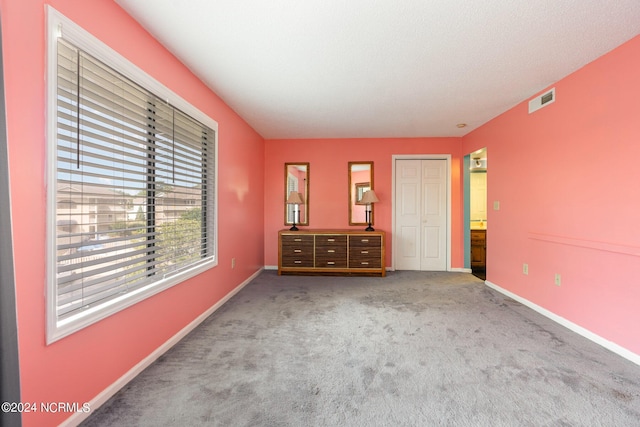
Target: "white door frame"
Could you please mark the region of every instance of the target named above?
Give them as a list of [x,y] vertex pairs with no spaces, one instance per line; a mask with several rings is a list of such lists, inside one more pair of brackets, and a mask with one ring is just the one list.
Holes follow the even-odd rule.
[[396,198],[396,160],[446,160],[446,175],[447,179],[446,204],[446,218],[447,222],[446,229],[446,242],[447,246],[446,251],[446,267],[447,271],[451,271],[451,182],[451,154],[399,154],[397,155],[392,155],[392,233],[392,264],[391,269],[395,271],[396,259],[396,224],[395,220],[396,214],[396,208],[395,204]]

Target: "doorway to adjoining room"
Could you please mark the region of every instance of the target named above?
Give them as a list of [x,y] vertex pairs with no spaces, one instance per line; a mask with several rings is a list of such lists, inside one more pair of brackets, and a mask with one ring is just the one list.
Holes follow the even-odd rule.
[[487,259],[487,151],[485,147],[470,154],[468,160],[469,166],[467,170],[469,179],[464,181],[468,182],[468,212],[467,225],[469,232],[468,242],[469,266],[474,275],[484,280],[486,279]]

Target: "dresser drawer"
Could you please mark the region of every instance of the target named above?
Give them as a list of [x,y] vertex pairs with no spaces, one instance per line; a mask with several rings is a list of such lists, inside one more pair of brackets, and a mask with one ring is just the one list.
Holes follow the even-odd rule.
[[373,248],[365,248],[351,247],[349,251],[349,260],[366,259],[376,259],[380,260],[381,256],[381,247]]
[[281,235],[282,247],[288,246],[295,247],[295,246],[306,245],[313,247],[314,241],[314,235],[291,235],[287,234],[287,235]]
[[315,235],[315,243],[316,247],[320,246],[337,247],[346,247],[347,241],[347,235]]
[[304,257],[300,256],[290,256],[282,255],[281,262],[283,267],[314,267],[314,263],[313,256]]
[[349,236],[349,246],[353,248],[354,247],[376,248],[381,248],[381,236],[374,236],[358,235],[353,236]]
[[303,242],[298,242],[294,243],[282,243],[282,253],[285,254],[307,253],[313,254],[313,250],[314,246],[313,243]]
[[317,256],[315,260],[315,267],[322,268],[347,268],[347,263],[346,256],[339,257],[335,257],[325,256],[319,257]]

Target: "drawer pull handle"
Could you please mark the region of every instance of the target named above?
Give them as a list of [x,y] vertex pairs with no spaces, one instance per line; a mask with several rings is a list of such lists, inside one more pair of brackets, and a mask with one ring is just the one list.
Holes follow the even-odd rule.
[[327,264],[330,265],[335,265],[335,262],[331,261],[328,261]]
[[327,241],[330,242],[335,242],[335,239],[333,238],[328,238]]
[[369,239],[361,239],[361,242],[365,243],[369,242]]
[[365,261],[361,262],[361,265],[367,265],[370,263],[368,262]]
[[294,260],[294,263],[296,264],[300,264],[303,262],[300,260]]
[[303,251],[300,249],[295,249],[294,252],[296,253],[300,253]]
[[294,238],[294,241],[299,242],[303,241],[302,240],[301,238]]
[[326,251],[329,253],[335,253],[335,250],[329,249],[331,250]]
[[361,254],[367,254],[370,252],[368,250],[365,250],[361,251]]

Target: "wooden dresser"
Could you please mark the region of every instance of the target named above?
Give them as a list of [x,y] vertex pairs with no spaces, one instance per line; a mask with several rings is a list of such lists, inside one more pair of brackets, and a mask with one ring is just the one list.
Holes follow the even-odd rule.
[[381,231],[323,230],[302,230],[296,231],[280,230],[278,241],[279,249],[278,274],[336,274],[349,275],[353,274],[385,276],[385,232]]

